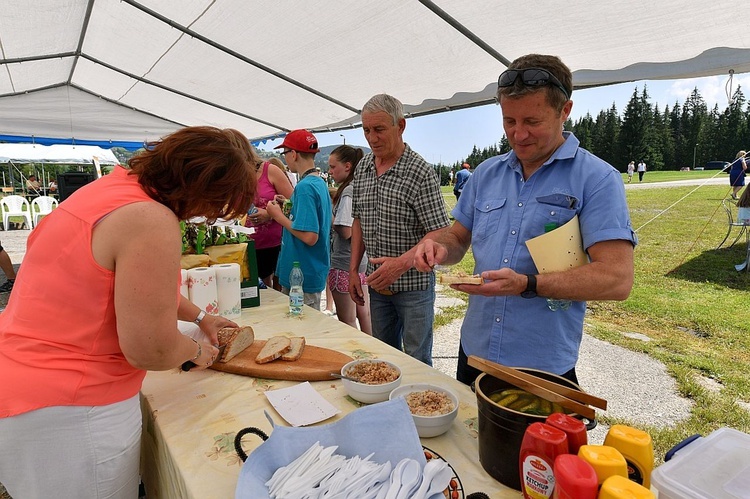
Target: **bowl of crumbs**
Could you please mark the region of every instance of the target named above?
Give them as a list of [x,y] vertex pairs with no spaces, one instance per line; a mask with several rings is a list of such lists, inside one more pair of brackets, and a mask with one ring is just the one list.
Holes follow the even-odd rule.
[[391,400],[400,397],[404,398],[411,412],[419,436],[425,438],[438,436],[448,431],[457,415],[458,409],[458,398],[454,393],[440,386],[429,384],[410,384],[401,386],[393,390],[389,396]]
[[342,379],[343,385],[350,397],[360,402],[369,404],[386,401],[392,390],[401,384],[401,369],[393,363],[376,359],[359,359],[348,363],[342,367],[341,374],[351,379]]

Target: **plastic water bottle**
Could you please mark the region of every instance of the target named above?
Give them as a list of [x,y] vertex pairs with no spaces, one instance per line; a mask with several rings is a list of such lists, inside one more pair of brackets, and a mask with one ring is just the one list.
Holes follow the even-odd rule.
[[304,304],[304,296],[303,287],[304,277],[299,262],[293,262],[293,267],[290,273],[289,310],[290,315],[294,316],[298,316],[302,314],[302,308]]
[[[571,300],[547,298],[547,306],[551,311],[568,310],[572,304]],[[559,226],[555,223],[549,223],[545,225],[545,233],[549,232],[557,228]]]

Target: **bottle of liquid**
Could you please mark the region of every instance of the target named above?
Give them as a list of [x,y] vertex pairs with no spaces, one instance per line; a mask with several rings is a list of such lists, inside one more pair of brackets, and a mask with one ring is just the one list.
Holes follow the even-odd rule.
[[554,468],[555,484],[552,499],[596,499],[599,491],[598,479],[595,471],[591,465],[574,454],[563,454],[557,456],[554,462]]
[[655,499],[656,495],[647,488],[639,484],[618,475],[614,475],[609,477],[602,483],[598,499]]
[[303,287],[304,277],[299,262],[293,262],[293,267],[290,273],[290,282],[289,301],[290,299],[289,312],[291,316],[298,316],[302,314],[302,308],[304,304],[304,296]]
[[[547,298],[547,307],[552,311],[564,310],[562,311],[568,310],[571,305],[571,300],[559,299]],[[544,228],[546,233],[550,232],[559,226],[555,223],[547,223]]]
[[562,431],[567,435],[568,451],[571,454],[577,455],[581,446],[588,444],[586,427],[582,421],[564,413],[554,413],[546,418],[545,423]]
[[625,478],[628,478],[627,465],[625,459],[619,451],[613,447],[602,445],[584,445],[579,448],[578,456],[591,465],[597,474],[599,487],[609,476],[618,475]]
[[628,478],[635,483],[642,485],[646,488],[650,488],[650,477],[654,464],[654,454],[652,440],[649,434],[641,430],[631,427],[623,425],[613,425],[609,430],[604,441],[604,445],[611,446],[619,450],[627,462],[628,470]]
[[533,423],[527,427],[522,441],[519,458],[519,469],[521,481],[521,490],[525,499],[551,499],[555,486],[555,478],[553,468],[554,463],[557,456],[568,452],[568,447],[566,434],[560,430],[544,423]]

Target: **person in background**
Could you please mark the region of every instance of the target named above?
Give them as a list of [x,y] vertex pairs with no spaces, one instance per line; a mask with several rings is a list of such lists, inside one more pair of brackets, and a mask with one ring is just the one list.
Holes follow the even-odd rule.
[[643,178],[644,175],[647,170],[647,166],[643,160],[640,160],[637,166],[637,170],[639,178],[639,182],[642,182]]
[[0,286],[0,292],[8,292],[12,291],[15,281],[16,277],[16,273],[11,260],[8,254],[4,248],[0,244],[0,268],[4,273],[6,277],[7,281]]
[[750,188],[746,187],[744,190],[737,203],[738,209],[738,213],[737,218],[738,222],[746,225],[750,225]]
[[279,158],[273,157],[269,159],[270,163],[274,164],[282,169],[289,180],[293,188],[296,187],[298,180],[297,175],[289,170],[288,166],[283,163]]
[[[325,307],[323,311],[324,315],[333,316],[338,314],[335,307],[335,303],[331,289],[326,281],[325,294],[325,300],[326,298]],[[333,199],[336,192],[336,189],[330,186],[328,179],[333,179],[333,176],[329,174],[327,180],[329,194],[331,198],[333,204]],[[331,236],[333,237],[335,231],[331,230]]]
[[255,243],[256,254],[258,267],[258,275],[268,287],[274,287],[274,275],[281,247],[282,232],[283,228],[266,211],[267,204],[279,194],[289,199],[293,193],[293,188],[284,170],[271,162],[259,159],[254,153],[252,159],[256,166],[257,187],[253,205],[245,220],[245,225],[255,229],[255,233],[251,236]]
[[358,268],[358,272],[363,290],[364,303],[360,305],[354,302],[349,293],[351,253],[351,240],[353,219],[352,214],[352,198],[353,188],[351,184],[354,177],[355,167],[363,157],[362,149],[341,145],[331,152],[329,158],[329,174],[339,186],[333,197],[333,222],[331,260],[331,268],[328,275],[327,284],[333,295],[339,320],[356,328],[358,320],[360,329],[367,334],[372,335],[369,300],[366,288],[366,276],[367,258],[366,254],[362,257]]
[[737,154],[734,161],[731,165],[729,175],[730,184],[732,187],[732,192],[731,197],[735,200],[739,199],[737,195],[745,184],[745,180],[747,167],[747,164],[745,159],[746,151],[740,150]]
[[456,180],[453,191],[457,201],[458,201],[465,185],[471,175],[470,166],[468,163],[464,162],[462,165],[462,169],[456,173]]
[[372,152],[365,155],[356,167],[353,183],[353,217],[349,274],[349,289],[352,300],[360,306],[364,305],[364,292],[359,275],[359,265],[366,251],[369,258],[367,267],[371,317],[373,336],[431,366],[435,292],[435,273],[424,274],[412,268],[415,245],[425,236],[449,225],[448,219],[438,177],[433,167],[403,141],[403,135],[406,125],[402,102],[388,94],[380,94],[373,97],[362,108],[363,132]]
[[627,169],[628,183],[631,183],[633,175],[635,170],[635,166],[634,161],[630,161],[627,166]]
[[26,181],[26,186],[28,190],[34,191],[38,191],[41,187],[41,185],[36,176],[32,174],[33,175],[29,175],[28,179]]
[[58,186],[56,180],[55,181],[54,179],[49,182],[49,186],[48,186],[50,194],[51,193],[56,193],[58,188]]
[[279,194],[274,201],[268,203],[266,210],[273,219],[283,226],[282,245],[276,272],[284,294],[289,294],[290,284],[289,276],[294,262],[299,262],[304,276],[304,304],[320,311],[321,293],[324,289],[330,264],[330,239],[332,208],[331,200],[326,183],[320,177],[314,163],[315,154],[319,151],[317,139],[307,130],[300,129],[290,132],[278,148],[282,148],[282,155],[289,166],[290,170],[299,174],[299,180],[290,198],[292,205],[289,219],[284,214],[281,206],[287,199]]
[[[532,54],[515,59],[499,77],[497,96],[502,112],[503,127],[511,148],[510,152],[486,160],[476,168],[453,212],[455,223],[448,229],[428,236],[416,247],[414,263],[417,269],[430,273],[435,264],[454,264],[460,261],[471,245],[475,262],[474,273],[481,274],[484,282],[478,285],[451,285],[455,289],[469,294],[469,306],[462,326],[458,357],[457,380],[470,385],[480,372],[468,365],[468,355],[475,355],[500,364],[544,370],[577,382],[575,367],[582,337],[586,300],[625,300],[629,295],[634,279],[634,247],[637,241],[631,225],[621,174],[613,167],[580,147],[576,137],[562,128],[571,111],[572,75],[568,67],[556,56]],[[561,226],[578,216],[583,247],[591,261],[565,271],[540,274],[525,244],[528,240],[544,234],[549,224]],[[548,304],[546,298],[572,301],[568,309],[553,310]]]
[[[141,420],[139,392],[147,370],[172,370],[191,360],[196,371],[208,368],[217,356],[217,330],[237,324],[224,318],[207,314],[179,294],[181,243],[180,221],[196,217],[232,219],[245,215],[255,195],[255,174],[250,143],[239,131],[209,127],[189,127],[173,132],[130,159],[130,170],[118,165],[110,174],[80,188],[48,216],[29,236],[26,255],[5,311],[0,316],[0,449],[0,478],[12,498],[138,497]],[[179,333],[177,319],[195,322],[211,341],[199,342]],[[186,375],[183,382],[189,383],[194,376]]]

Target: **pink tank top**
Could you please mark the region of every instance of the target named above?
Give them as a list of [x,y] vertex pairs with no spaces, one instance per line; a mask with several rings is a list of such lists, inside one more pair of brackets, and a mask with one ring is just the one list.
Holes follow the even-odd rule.
[[7,417],[50,406],[90,406],[111,404],[132,397],[140,390],[145,371],[137,369],[129,364],[119,346],[114,307],[114,273],[100,266],[94,259],[91,248],[93,226],[106,215],[127,204],[145,201],[154,202],[137,183],[137,178],[122,167],[116,167],[112,173],[79,189],[35,227],[27,241],[27,251],[7,307],[0,316],[0,417]]
[[[281,245],[282,232],[283,228],[280,224],[272,220],[267,223],[258,225],[252,225],[248,219],[246,225],[254,227],[256,231],[252,236],[256,249],[262,249],[275,247]],[[254,203],[256,207],[265,209],[268,203],[273,200],[278,193],[269,178],[268,174],[269,162],[264,162],[262,166],[263,170],[257,184],[257,189]]]

